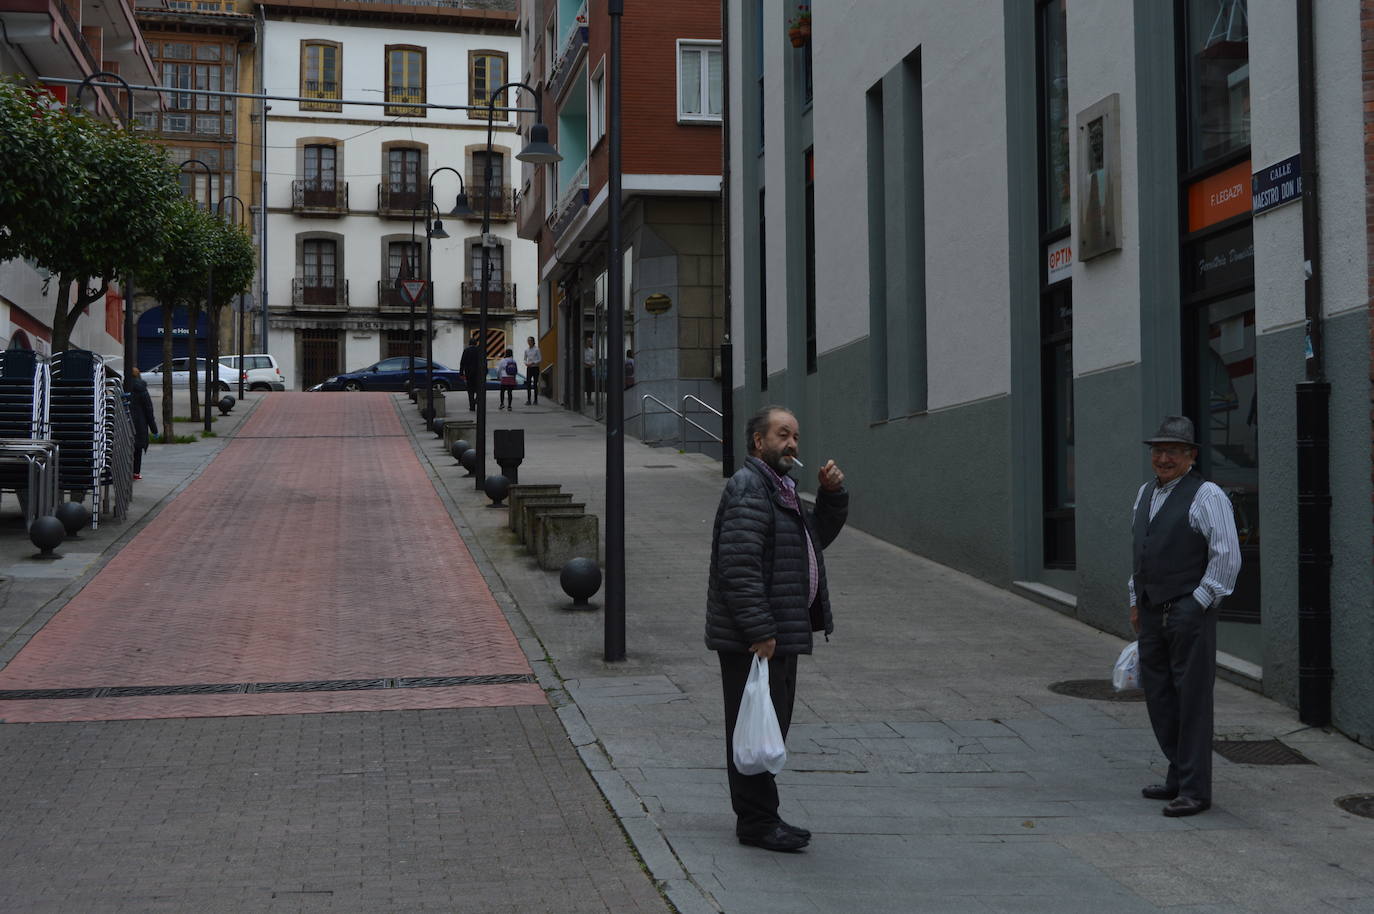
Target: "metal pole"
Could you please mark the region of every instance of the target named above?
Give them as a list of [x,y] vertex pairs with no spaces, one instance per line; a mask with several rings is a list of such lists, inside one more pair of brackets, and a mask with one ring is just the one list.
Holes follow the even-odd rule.
[[434,302],[432,280],[432,245],[433,225],[430,219],[429,208],[434,208],[432,180],[428,187],[429,198],[426,215],[425,252],[426,304],[425,327],[426,391],[427,422],[434,422],[433,378],[433,334]]
[[606,439],[606,539],[605,634],[604,659],[609,662],[622,661],[626,658],[624,522],[624,312],[622,231],[621,94],[621,27],[625,0],[609,0],[610,37],[608,102],[609,156],[607,212],[609,257],[607,290],[608,340]]
[[[239,400],[244,399],[245,357],[243,346],[243,293],[239,292],[239,318],[238,322],[239,334],[239,361],[238,365],[239,387]],[[217,209],[222,216],[223,204],[228,201],[232,201],[238,205],[245,221],[250,215],[247,205],[241,198],[234,194],[226,194],[221,197]],[[218,375],[218,347],[213,353],[217,379]],[[217,321],[215,333],[217,342]]]
[[[408,326],[407,349],[408,366],[407,375],[407,392],[413,391],[415,377],[414,354],[414,340],[416,313],[416,302],[409,292],[405,292],[408,303]],[[405,262],[410,265],[413,260],[413,250],[416,245],[415,226],[415,216],[416,210],[412,208],[410,243]],[[412,264],[407,271],[409,278],[414,278],[415,271]],[[425,230],[428,234],[428,225]]]
[[245,305],[244,294],[240,292],[239,301],[238,330],[238,344],[239,360],[238,364],[239,374],[239,399],[243,400],[245,396],[246,364],[245,341]]
[[[486,442],[486,363],[491,265],[490,249],[487,245],[490,227],[492,188],[493,122],[498,91],[492,93],[488,100],[488,121],[483,183],[483,217],[481,225],[481,240],[483,256],[479,313],[479,345],[483,368],[481,378],[477,379],[476,439],[475,488],[482,492],[485,478]],[[472,385],[475,379],[467,378],[467,384]]]

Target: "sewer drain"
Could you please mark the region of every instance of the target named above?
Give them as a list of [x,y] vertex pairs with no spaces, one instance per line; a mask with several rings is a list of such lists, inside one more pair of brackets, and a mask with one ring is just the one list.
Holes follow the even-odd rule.
[[1144,692],[1139,689],[1117,691],[1110,680],[1102,679],[1083,679],[1056,682],[1049,685],[1049,690],[1055,693],[1077,698],[1108,701],[1144,701]]
[[677,467],[674,465],[664,465],[651,464],[647,465],[643,465],[643,468],[650,469],[673,469]]
[[359,691],[366,690],[428,688],[530,683],[537,682],[531,674],[489,674],[467,676],[279,682],[76,688],[0,690],[0,701],[107,698],[217,694],[246,694]]
[[1335,801],[1336,805],[1345,811],[1361,817],[1374,819],[1374,794],[1360,794],[1347,796],[1339,798]]
[[1256,765],[1289,765],[1314,763],[1299,752],[1287,746],[1276,740],[1213,740],[1213,748],[1215,752],[1233,763]]

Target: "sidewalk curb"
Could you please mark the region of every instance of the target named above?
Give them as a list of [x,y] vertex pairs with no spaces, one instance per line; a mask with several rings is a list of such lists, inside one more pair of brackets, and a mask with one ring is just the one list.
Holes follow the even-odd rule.
[[721,909],[705,890],[692,880],[667,838],[627,778],[612,763],[580,708],[571,696],[538,635],[513,596],[503,576],[491,560],[475,529],[467,522],[466,511],[439,472],[406,410],[407,402],[400,395],[392,400],[414,449],[438,495],[503,612],[566,733],[615,816],[632,847],[662,894],[679,914],[719,914]]
[[68,582],[54,595],[37,606],[29,617],[7,638],[0,642],[0,670],[4,669],[8,664],[48,622],[100,572],[109,564],[120,551],[164,510],[175,498],[195,481],[233,438],[262,400],[260,398],[244,405],[248,407],[233,431],[210,439],[212,447],[202,460],[178,483],[154,502],[138,518],[126,517],[124,530],[102,550],[98,557],[88,565],[82,574]]

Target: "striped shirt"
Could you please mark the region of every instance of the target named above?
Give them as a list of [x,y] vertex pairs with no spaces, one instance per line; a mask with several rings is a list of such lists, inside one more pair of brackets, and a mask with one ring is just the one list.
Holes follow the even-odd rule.
[[796,482],[789,477],[778,474],[766,461],[759,460],[778,484],[779,492],[785,505],[803,515],[803,528],[806,534],[808,557],[808,608],[815,602],[819,587],[818,566],[813,542],[796,494]]
[[[1209,560],[1203,577],[1193,595],[1201,607],[1207,608],[1233,591],[1241,565],[1241,555],[1231,502],[1221,488],[1211,482],[1202,482],[1188,510],[1189,527],[1208,542]],[[1149,514],[1151,521],[1184,476],[1180,476],[1161,487],[1155,479],[1142,485],[1133,504],[1131,514],[1132,521],[1147,490],[1152,490]],[[1130,606],[1136,605],[1133,575],[1127,582]]]

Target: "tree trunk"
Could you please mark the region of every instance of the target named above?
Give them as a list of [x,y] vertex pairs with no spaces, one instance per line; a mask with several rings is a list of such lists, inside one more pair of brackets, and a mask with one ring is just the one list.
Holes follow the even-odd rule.
[[199,376],[200,372],[196,370],[197,335],[196,331],[199,309],[194,307],[188,307],[188,348],[189,394],[190,401],[189,412],[189,418],[191,422],[199,422],[201,418],[199,396]]
[[56,305],[53,318],[51,348],[53,353],[64,351],[68,348],[70,333],[67,317],[67,302],[74,284],[73,280],[65,276],[60,276],[59,280]]
[[164,443],[175,443],[174,424],[173,376],[171,369],[173,357],[173,313],[171,304],[162,304],[163,314],[162,363],[164,369],[162,373],[162,439]]

